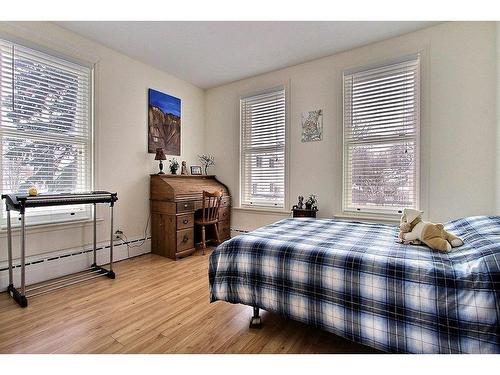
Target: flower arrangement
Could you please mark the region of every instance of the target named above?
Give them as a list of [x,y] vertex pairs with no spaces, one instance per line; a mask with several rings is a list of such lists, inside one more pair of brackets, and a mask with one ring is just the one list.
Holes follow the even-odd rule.
[[179,165],[178,161],[174,158],[170,159],[169,158],[169,163],[170,163],[169,167],[172,174],[175,175],[177,174],[177,171],[179,167]]
[[208,175],[208,168],[215,165],[215,160],[213,155],[207,154],[201,154],[203,155],[198,155],[200,161],[204,168],[205,174],[206,175]]

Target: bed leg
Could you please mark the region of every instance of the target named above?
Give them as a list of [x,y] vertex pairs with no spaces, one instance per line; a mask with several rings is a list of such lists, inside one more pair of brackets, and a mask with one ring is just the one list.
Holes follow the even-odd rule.
[[257,307],[253,307],[253,315],[250,321],[250,328],[261,328],[262,324],[261,323],[261,318],[259,314],[259,308]]

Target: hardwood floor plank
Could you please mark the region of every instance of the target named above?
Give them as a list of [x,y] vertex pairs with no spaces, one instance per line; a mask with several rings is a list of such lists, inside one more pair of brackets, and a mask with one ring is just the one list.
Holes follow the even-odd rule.
[[209,303],[208,276],[208,260],[209,250],[205,256],[197,253],[187,258],[176,261],[150,254],[115,263],[116,280],[101,278],[91,280],[30,299],[28,308],[23,309],[18,307],[6,293],[0,293],[0,353],[375,353],[374,349],[350,342],[330,333],[262,311],[263,328],[259,329],[249,329],[249,320],[252,314],[252,307],[221,302]]

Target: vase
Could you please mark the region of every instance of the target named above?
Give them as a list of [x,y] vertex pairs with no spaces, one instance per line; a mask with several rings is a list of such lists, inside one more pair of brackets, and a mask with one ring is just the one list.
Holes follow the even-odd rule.
[[305,208],[309,210],[312,208],[312,204],[310,203],[305,203]]

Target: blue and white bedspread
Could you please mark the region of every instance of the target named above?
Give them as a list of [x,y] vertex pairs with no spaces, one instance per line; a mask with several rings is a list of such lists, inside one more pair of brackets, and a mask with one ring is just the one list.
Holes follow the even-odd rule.
[[305,218],[286,219],[232,239],[219,246],[209,257],[210,302],[220,300],[254,306],[327,330],[351,340],[389,352],[418,353],[500,353],[500,216],[479,216],[450,221],[445,228],[463,239],[465,244],[447,254],[435,252],[424,246],[405,245],[397,243],[398,230],[397,226]]

